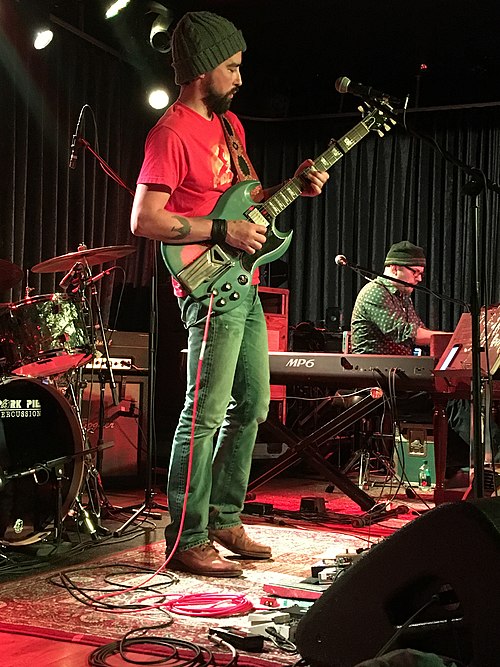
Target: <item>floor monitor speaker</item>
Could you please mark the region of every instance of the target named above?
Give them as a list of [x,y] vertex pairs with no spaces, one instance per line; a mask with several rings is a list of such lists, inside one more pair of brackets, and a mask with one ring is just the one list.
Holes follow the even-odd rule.
[[495,667],[500,664],[497,636],[500,615],[500,497],[443,504],[410,522],[391,536],[373,547],[339,576],[306,613],[297,628],[296,643],[301,656],[312,667],[352,667],[363,661],[374,659],[380,651],[411,649],[449,657],[464,665],[474,664],[483,667]]

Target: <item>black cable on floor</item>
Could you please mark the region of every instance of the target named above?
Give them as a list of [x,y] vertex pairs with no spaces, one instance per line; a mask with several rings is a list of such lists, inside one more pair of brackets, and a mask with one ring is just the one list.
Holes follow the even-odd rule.
[[[118,576],[124,572],[115,571],[119,568],[141,574],[150,575],[155,573],[153,569],[125,563],[93,565],[76,568],[62,572],[48,578],[50,583],[66,590],[75,600],[98,611],[140,611],[151,607],[151,602],[136,604],[123,604],[108,602],[100,598],[104,595],[128,590],[131,586],[115,582],[111,583],[114,588],[83,587],[79,585],[71,578],[71,574],[92,570],[113,568],[115,574],[111,574],[104,580],[108,582],[110,576]],[[167,579],[150,585],[141,585],[133,590],[150,593],[160,596],[156,601],[154,606],[161,605],[166,599],[166,595],[161,589],[177,583],[178,579],[175,575],[167,571],[163,571],[156,574]],[[160,611],[171,617],[167,611],[160,607]],[[98,597],[89,593],[101,593]]]
[[[127,662],[136,665],[175,665],[175,667],[208,667],[216,664],[214,655],[210,649],[191,642],[170,637],[163,637],[153,636],[133,638],[126,638],[134,631],[130,631],[122,640],[113,642],[94,650],[88,658],[88,664],[94,667],[111,667],[110,658],[119,655]],[[140,660],[131,658],[130,653],[132,649],[138,650],[141,645],[144,650],[150,649],[155,650],[162,649],[168,651],[169,655],[149,660]],[[237,664],[237,652],[224,641],[218,640],[217,644],[222,644],[230,650],[229,660],[220,667],[232,667]],[[180,654],[188,652],[187,656]]]

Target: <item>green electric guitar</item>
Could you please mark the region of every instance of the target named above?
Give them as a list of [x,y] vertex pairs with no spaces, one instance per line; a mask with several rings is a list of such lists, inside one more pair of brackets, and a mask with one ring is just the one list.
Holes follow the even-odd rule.
[[[281,232],[275,227],[275,218],[300,195],[306,184],[302,174],[290,180],[264,202],[255,204],[250,194],[259,183],[254,180],[242,181],[229,188],[220,198],[210,217],[232,220],[247,220],[267,227],[267,239],[261,250],[252,255],[225,244],[193,244],[173,245],[161,243],[160,247],[163,259],[171,274],[194,299],[208,303],[214,294],[213,309],[217,312],[226,312],[234,308],[243,300],[251,286],[252,274],[257,267],[280,258],[287,251],[292,239],[293,231]],[[372,110],[352,129],[339,140],[332,143],[314,162],[310,169],[326,171],[340,159],[371,131],[377,131],[381,136],[390,129],[392,108],[387,107],[387,113],[378,108]]]

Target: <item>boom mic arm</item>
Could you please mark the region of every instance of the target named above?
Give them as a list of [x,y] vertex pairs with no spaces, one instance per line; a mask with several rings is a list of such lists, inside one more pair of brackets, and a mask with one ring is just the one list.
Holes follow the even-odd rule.
[[335,83],[336,91],[342,94],[349,93],[367,100],[383,100],[390,103],[397,104],[401,104],[401,100],[399,98],[377,90],[372,87],[357,83],[353,83],[348,77],[344,76],[338,78]]

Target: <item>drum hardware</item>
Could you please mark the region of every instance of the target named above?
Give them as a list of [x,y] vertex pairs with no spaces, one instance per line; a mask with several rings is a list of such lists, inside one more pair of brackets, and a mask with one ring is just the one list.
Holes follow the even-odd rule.
[[[52,461],[48,461],[37,465],[28,470],[10,475],[6,475],[6,481],[13,479],[17,479],[24,476],[33,475],[36,484],[42,484],[48,482],[50,477],[50,470],[53,470],[56,481],[56,500],[53,525],[54,523],[53,532],[55,541],[60,541],[62,536],[63,512],[62,514],[63,498],[62,482],[65,477],[65,463],[69,462],[75,455],[70,456],[61,457]],[[42,472],[46,473],[46,479],[42,481],[38,480],[37,473]]]
[[[0,385],[1,465],[9,478],[0,495],[0,541],[15,545],[21,545],[38,539],[46,532],[46,528],[55,520],[55,511],[59,485],[62,495],[61,516],[66,516],[70,510],[82,484],[84,468],[83,463],[83,443],[82,432],[74,411],[67,398],[50,383],[36,378],[10,376],[0,380]],[[41,461],[56,462],[70,456],[63,479],[57,480],[56,470],[45,465],[47,480],[45,484],[37,484],[33,474],[22,474],[33,469],[41,470]]]
[[[33,465],[31,468],[10,474],[6,474],[4,470],[0,468],[0,475],[2,483],[0,490],[10,481],[33,475],[36,484],[40,486],[49,482],[51,469],[56,481],[55,506],[52,531],[42,532],[38,538],[46,540],[52,532],[54,542],[58,542],[62,539],[63,531],[63,524],[65,517],[73,514],[72,508],[69,508],[66,516],[63,510],[63,480],[67,478],[64,467],[78,457],[85,457],[90,454],[111,446],[112,445],[102,445],[66,456]],[[84,525],[93,540],[97,540],[100,534],[109,534],[109,530],[95,526],[87,509],[83,507],[79,496],[75,497],[73,504],[78,510],[77,520]],[[14,531],[21,529],[22,519],[17,519],[14,525]],[[45,479],[40,479],[37,475],[41,472],[45,473]]]
[[[92,508],[92,514],[95,518],[97,524],[96,531],[104,535],[110,532],[100,523],[103,517],[108,517],[121,510],[112,506],[105,493],[101,478],[102,464],[102,450],[104,446],[103,437],[105,413],[105,405],[104,396],[106,380],[102,370],[98,374],[100,385],[98,430],[98,451],[96,457],[95,465],[88,468],[85,482],[87,487],[88,498]],[[108,374],[108,380],[114,407],[119,405],[119,400],[117,387],[110,359],[109,348],[107,340],[94,278],[92,276],[90,268],[86,266],[84,271],[81,289],[90,291],[90,301],[94,303],[97,317],[97,328],[102,337],[104,357]],[[80,381],[80,387],[83,387],[83,367],[79,371]],[[83,394],[80,393],[80,401]]]
[[[99,469],[102,463],[102,445],[97,449],[96,468],[91,456],[82,460],[91,450],[87,449],[69,465],[66,478],[56,467],[49,470],[50,484],[36,485],[31,475],[22,472],[33,468],[40,456],[33,439],[41,439],[41,452],[57,455],[71,447],[83,451],[85,439],[80,413],[82,372],[79,376],[79,396],[75,395],[74,379],[69,375],[94,357],[94,328],[104,329],[95,283],[117,266],[93,276],[90,267],[127,256],[137,250],[132,246],[113,246],[91,249],[82,244],[77,251],[42,262],[32,268],[33,273],[66,271],[60,285],[68,291],[47,295],[31,296],[32,288],[26,287],[24,300],[7,304],[0,311],[0,358],[5,357],[0,384],[0,408],[7,406],[7,411],[0,410],[0,419],[8,422],[7,435],[7,467],[13,475],[0,497],[0,541],[11,524],[13,532],[6,540],[16,544],[25,543],[27,519],[33,520],[33,535],[28,538],[32,542],[54,518],[56,533],[60,533],[59,516],[61,521],[75,504],[89,530],[94,516],[92,536],[109,532],[101,524],[101,509],[111,507],[102,487]],[[0,287],[12,287],[22,278],[22,270],[3,259],[0,263]],[[106,338],[102,335],[114,405],[118,405],[117,388],[115,383]],[[47,383],[68,376],[68,392],[72,402]],[[88,509],[83,508],[80,498],[84,478],[89,500]],[[13,444],[21,439],[28,446],[17,451]],[[41,428],[32,428],[35,420],[40,421]],[[87,323],[95,315],[97,326]],[[33,411],[33,398],[39,407]],[[54,506],[61,504],[54,517]]]
[[[81,493],[77,496],[75,501],[83,518],[82,524],[88,528],[92,538],[96,539],[98,535],[107,535],[111,532],[101,524],[101,518],[110,516],[115,512],[121,510],[111,505],[106,495],[103,487],[100,473],[102,462],[102,451],[113,446],[113,443],[105,444],[102,439],[104,416],[104,395],[103,393],[98,421],[100,434],[99,439],[95,447],[87,447],[84,452],[89,453],[96,452],[96,464],[90,456],[85,461],[84,481],[82,487],[86,489],[87,501],[87,507],[83,506],[80,499]],[[83,437],[84,443],[88,442],[87,436],[88,427],[83,424],[81,411],[83,392],[87,383],[83,378],[83,367],[77,369],[76,380],[67,375],[65,388],[78,420]],[[107,514],[102,513],[104,508]]]
[[[56,380],[10,376],[0,380],[0,513],[0,542],[12,546],[23,546],[46,539],[52,532],[55,539],[60,540],[63,520],[68,516],[76,516],[76,520],[88,530],[93,540],[110,532],[100,524],[100,507],[107,503],[92,457],[112,444],[99,444],[95,447],[84,447],[84,432],[75,398],[74,381],[67,381],[65,395],[57,386]],[[85,488],[89,498],[88,508],[82,507],[81,496]]]
[[[89,302],[94,304],[97,317],[97,324],[102,336],[105,358],[109,362],[109,351],[106,338],[104,334],[105,330],[95,284],[105,275],[118,268],[112,267],[103,271],[96,276],[92,276],[91,267],[93,266],[122,258],[136,252],[136,248],[130,245],[116,246],[110,246],[90,249],[83,243],[78,246],[78,251],[46,260],[32,267],[33,273],[41,273],[65,271],[67,272],[58,285],[67,291],[71,286],[71,295],[80,294],[83,300],[86,291],[90,290]],[[114,405],[118,405],[117,390],[110,362],[107,367],[110,372],[110,384]]]
[[91,249],[87,248],[84,244],[80,244],[78,251],[55,257],[44,261],[32,267],[33,273],[50,273],[70,270],[78,261],[88,267],[104,263],[122,258],[137,251],[133,245],[110,246]]
[[[96,287],[96,283],[105,275],[119,267],[114,266],[93,277],[90,267],[91,262],[96,265],[95,256],[102,258],[105,256],[131,254],[135,249],[128,247],[116,249],[99,249],[98,255],[91,255],[83,244],[74,255],[78,254],[83,256],[81,261],[76,262],[70,269],[60,284],[68,289],[72,286],[72,292],[84,295],[89,292],[89,299],[90,307],[94,306],[97,322],[94,328],[101,335],[103,347],[103,365],[108,370],[107,381],[102,370],[98,374],[100,386],[97,453],[95,463],[86,466],[85,484],[90,512],[95,522],[94,530],[90,534],[95,539],[98,534],[107,535],[110,531],[101,524],[102,518],[108,517],[121,510],[110,503],[105,493],[101,478],[102,464],[102,451],[105,447],[103,440],[105,413],[104,393],[106,384],[109,382],[113,403],[116,407],[119,403],[118,392],[109,353],[109,348],[103,321]],[[78,377],[78,384],[79,390],[77,403],[79,413],[81,410],[84,384],[82,372],[84,368],[80,367]],[[88,514],[84,518],[84,523],[88,525],[90,518]]]

